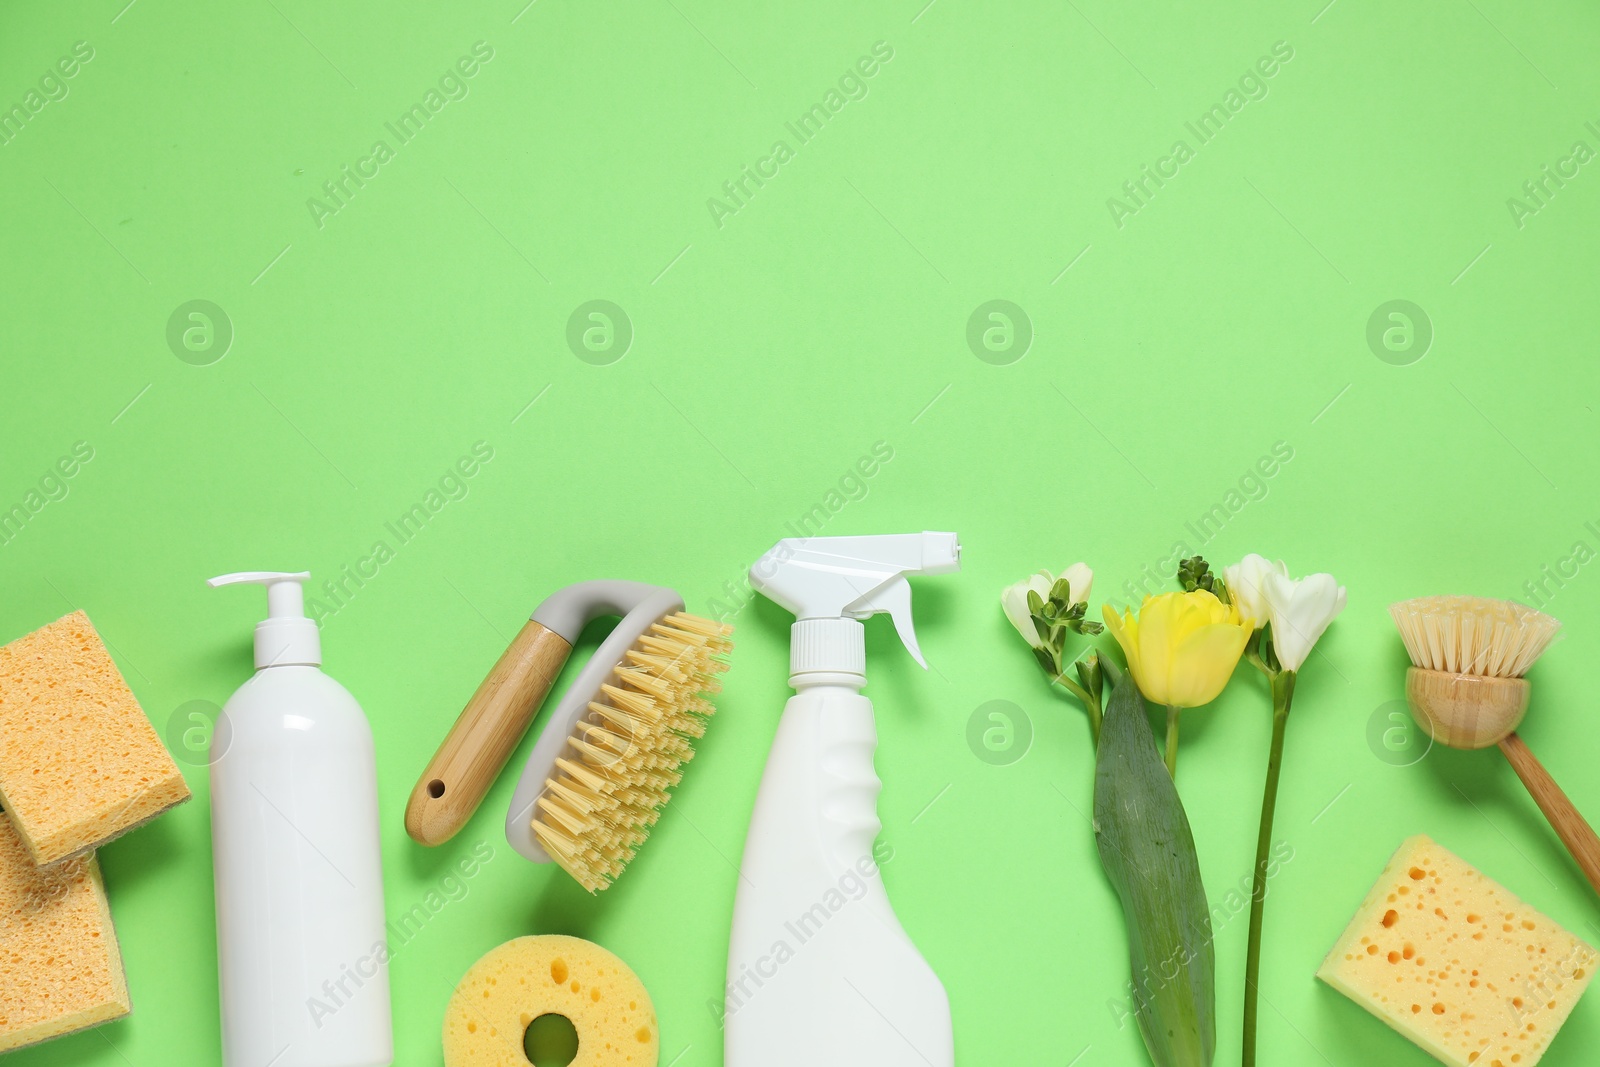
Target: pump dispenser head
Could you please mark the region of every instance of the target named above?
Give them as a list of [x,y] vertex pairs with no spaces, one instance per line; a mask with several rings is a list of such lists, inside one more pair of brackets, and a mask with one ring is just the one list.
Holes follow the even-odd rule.
[[233,572],[232,573],[208,579],[207,584],[213,587],[236,584],[258,584],[267,586],[268,617],[256,625],[254,635],[254,660],[257,670],[274,666],[297,665],[321,666],[320,634],[314,621],[305,617],[302,583],[309,580],[310,572]]
[[865,683],[863,619],[888,612],[902,641],[915,660],[926,669],[913,626],[909,576],[949,573],[960,569],[960,544],[955,533],[926,532],[919,534],[783,539],[751,567],[751,586],[796,615],[791,632],[791,685],[834,683],[859,686]]

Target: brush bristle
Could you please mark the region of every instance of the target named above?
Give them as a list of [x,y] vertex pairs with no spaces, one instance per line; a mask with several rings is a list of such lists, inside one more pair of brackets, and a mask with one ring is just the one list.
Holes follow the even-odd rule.
[[1511,678],[1523,676],[1550,644],[1560,627],[1559,620],[1514,601],[1461,596],[1431,596],[1395,603],[1389,608],[1414,666],[1429,670],[1463,674]]
[[608,887],[633,857],[681,777],[681,768],[694,754],[693,741],[704,734],[707,719],[715,710],[708,696],[721,691],[716,676],[726,670],[732,627],[679,611],[653,625],[628,651],[568,740],[569,751],[561,757],[537,800],[531,827],[548,854],[592,894]]

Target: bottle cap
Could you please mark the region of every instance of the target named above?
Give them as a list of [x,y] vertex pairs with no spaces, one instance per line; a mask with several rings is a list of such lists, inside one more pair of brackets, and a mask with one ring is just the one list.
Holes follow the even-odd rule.
[[232,573],[208,579],[207,584],[213,587],[236,584],[258,584],[267,586],[268,617],[256,625],[254,635],[254,660],[257,670],[274,666],[297,665],[321,666],[320,634],[314,621],[304,616],[303,582],[309,580],[310,572],[276,572],[258,571]]

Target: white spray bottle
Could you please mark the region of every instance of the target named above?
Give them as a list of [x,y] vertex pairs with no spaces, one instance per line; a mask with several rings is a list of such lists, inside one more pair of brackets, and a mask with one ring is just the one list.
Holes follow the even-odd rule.
[[267,585],[269,616],[255,627],[255,675],[235,692],[223,708],[212,737],[210,780],[224,1066],[234,1067],[387,1067],[393,1059],[374,747],[369,723],[351,694],[321,671],[320,635],[314,621],[304,616],[302,585],[309,573],[245,572],[209,579],[210,586],[244,583]]
[[737,1067],[954,1067],[952,1019],[945,989],[900,925],[884,889],[877,866],[893,852],[876,852],[878,779],[873,766],[876,732],[871,702],[860,694],[865,680],[864,618],[887,612],[911,655],[926,668],[913,628],[908,576],[958,571],[960,546],[953,532],[903,535],[793,539],[781,541],[750,569],[752,586],[793,613],[790,684],[797,693],[787,701],[763,776],[742,860],[735,907],[724,1008],[725,1064]]

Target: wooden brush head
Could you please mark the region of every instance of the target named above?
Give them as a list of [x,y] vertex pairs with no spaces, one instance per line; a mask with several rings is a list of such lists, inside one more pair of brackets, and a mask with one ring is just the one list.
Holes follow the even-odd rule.
[[1406,695],[1414,718],[1439,742],[1453,748],[1474,749],[1492,746],[1516,730],[1525,715],[1532,686],[1523,678],[1502,678],[1436,671],[1413,667],[1407,671]]
[[1414,665],[1407,673],[1407,700],[1416,719],[1439,742],[1457,748],[1484,748],[1495,744],[1516,730],[1529,706],[1530,686],[1522,677],[1554,639],[1561,624],[1552,617],[1512,601],[1460,596],[1433,596],[1396,603],[1389,608]]

